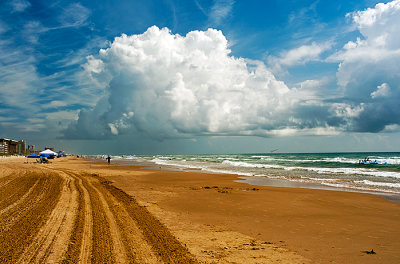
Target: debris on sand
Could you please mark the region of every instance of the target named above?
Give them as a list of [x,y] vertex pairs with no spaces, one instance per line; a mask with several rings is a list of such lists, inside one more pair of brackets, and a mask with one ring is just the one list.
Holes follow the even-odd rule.
[[362,251],[363,253],[370,254],[376,254],[376,253],[373,249],[370,251]]

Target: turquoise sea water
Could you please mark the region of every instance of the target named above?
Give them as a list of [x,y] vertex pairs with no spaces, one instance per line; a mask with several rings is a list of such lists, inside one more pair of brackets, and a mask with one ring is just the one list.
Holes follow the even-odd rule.
[[[294,183],[302,183],[306,185],[315,185],[358,191],[377,192],[400,195],[400,153],[380,153],[318,153],[282,154],[278,153],[258,154],[201,155],[160,155],[148,156],[134,155],[112,156],[113,162],[135,163],[144,162],[177,170],[184,169],[194,169],[208,172],[240,174],[250,183],[261,185],[270,185],[274,181]],[[367,158],[385,164],[365,165],[359,164],[359,160]]]

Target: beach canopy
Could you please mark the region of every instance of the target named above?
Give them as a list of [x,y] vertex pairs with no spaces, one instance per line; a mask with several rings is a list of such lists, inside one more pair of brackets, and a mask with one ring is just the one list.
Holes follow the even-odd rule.
[[49,149],[47,149],[39,153],[41,156],[47,155],[51,156],[55,156],[59,155],[55,152]]
[[27,158],[40,158],[40,156],[36,154],[29,154],[31,155],[26,155]]

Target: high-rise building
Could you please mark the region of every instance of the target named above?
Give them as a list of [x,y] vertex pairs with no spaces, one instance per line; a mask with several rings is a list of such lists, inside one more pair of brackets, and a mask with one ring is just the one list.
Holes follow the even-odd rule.
[[0,138],[0,154],[8,154],[8,139]]
[[35,153],[35,145],[28,145],[27,150],[27,154],[31,154]]
[[9,139],[1,138],[0,139],[0,154],[25,154],[26,152],[26,144],[24,140],[20,140],[18,141]]
[[19,140],[17,144],[17,146],[16,153],[18,154],[25,155],[26,153],[26,142],[23,140]]

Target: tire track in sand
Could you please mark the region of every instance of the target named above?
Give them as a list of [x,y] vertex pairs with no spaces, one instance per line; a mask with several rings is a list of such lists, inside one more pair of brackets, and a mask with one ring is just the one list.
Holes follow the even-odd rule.
[[89,193],[92,209],[93,222],[92,227],[93,228],[92,235],[92,241],[91,254],[90,263],[115,263],[115,258],[113,252],[113,245],[111,233],[111,229],[108,222],[105,210],[95,190],[89,185],[88,181],[82,178],[84,187]]
[[5,186],[11,182],[10,176],[7,176],[2,179],[0,179],[0,187],[1,189],[4,185]]
[[[198,263],[195,259],[179,241],[153,216],[143,207],[139,206],[133,197],[110,185],[99,177],[85,173],[79,173],[66,168],[60,169],[47,167],[39,169],[30,170],[27,174],[38,178],[31,177],[31,182],[21,180],[25,175],[22,170],[15,177],[26,186],[22,189],[15,185],[14,191],[18,190],[18,199],[4,213],[0,219],[0,263]],[[2,229],[1,223],[9,223],[9,228]]]
[[[40,229],[46,222],[49,216],[55,207],[61,193],[61,189],[62,179],[57,176],[52,176],[46,174],[40,175],[40,179],[39,183],[30,196],[29,204],[17,206],[8,212],[2,215],[0,219],[0,263],[16,263],[25,250],[29,246]],[[12,193],[14,190],[8,188],[3,191]],[[38,175],[35,173],[30,174],[33,176]]]
[[[157,258],[149,244],[145,240],[141,231],[125,209],[124,205],[120,202],[99,182],[98,178],[92,176],[85,173],[79,174],[66,170],[61,170],[76,178],[78,183],[84,181],[83,191],[84,189],[86,193],[88,188],[93,198],[93,206],[99,209],[106,216],[106,211],[109,211],[108,214],[112,214],[116,224],[115,229],[118,229],[120,236],[113,239],[111,234],[115,234],[115,232],[111,230],[110,220],[106,217],[105,218],[109,227],[106,227],[108,232],[104,232],[107,238],[109,233],[110,241],[112,244],[112,255],[115,256],[115,251],[121,251],[122,247],[125,251],[125,255],[118,260],[114,260],[118,263],[139,263],[143,264],[148,263],[161,263],[161,260]],[[77,263],[77,248],[80,242],[79,239],[73,239],[73,243],[67,253],[67,258],[63,260],[63,263]],[[99,255],[104,254],[99,252],[98,248],[103,246],[105,253],[108,248],[103,245],[96,245],[93,259],[100,260]],[[81,251],[80,263],[90,263],[90,259],[84,257],[83,249]],[[106,206],[100,202],[100,197],[98,191],[105,198]],[[97,218],[96,229],[101,229],[99,226],[98,216]],[[95,206],[97,200],[97,205],[102,205],[99,207]],[[98,240],[98,235],[93,239]],[[114,242],[119,240],[119,245]],[[83,235],[84,239],[89,236]]]
[[17,206],[21,205],[21,204],[26,202],[27,199],[33,191],[37,186],[39,181],[39,177],[35,182],[28,190],[28,191],[24,194],[17,200],[15,202],[0,210],[0,217],[5,213]]
[[75,174],[70,172],[64,171],[71,176],[75,178],[77,184],[77,188],[79,195],[78,204],[78,213],[75,221],[74,228],[71,235],[71,240],[69,246],[62,263],[90,263],[92,250],[93,228],[93,219],[91,201],[89,193],[85,186],[83,184],[82,179]]
[[[23,218],[30,214],[32,209],[33,211],[36,206],[42,202],[45,198],[47,194],[46,192],[46,188],[49,183],[49,179],[45,177],[39,177],[39,181],[36,187],[32,191],[27,199],[26,203],[20,203],[16,205],[12,208],[6,211],[1,215],[0,222],[0,232],[7,232],[10,228],[12,229],[14,224],[19,222]],[[15,189],[8,186],[7,188],[3,187],[1,191],[7,194],[7,193],[18,194],[18,190],[23,192],[22,188]],[[20,184],[24,183],[21,180]],[[32,177],[36,177],[33,174]]]
[[137,225],[142,231],[146,241],[153,249],[159,257],[164,263],[198,263],[197,259],[189,252],[187,248],[182,245],[173,234],[169,231],[167,227],[163,224],[144,207],[139,205],[135,199],[120,189],[112,185],[107,181],[98,176],[100,182],[126,209],[131,218],[135,221]]
[[84,225],[83,229],[82,240],[80,258],[83,262],[84,263],[90,263],[91,251],[92,246],[93,230],[93,219],[91,202],[88,190],[84,187],[82,180],[82,179],[78,178],[79,185],[80,185],[83,191],[84,199],[84,212],[85,210],[84,217]]
[[91,188],[95,191],[101,203],[110,228],[111,237],[113,245],[113,252],[115,257],[116,263],[128,263],[127,253],[123,242],[120,229],[118,227],[117,222],[113,213],[102,192],[100,192],[95,183],[90,178],[87,182]]
[[[18,177],[16,176],[8,176],[1,182],[0,180],[0,189],[3,189],[4,191],[0,193],[0,208],[8,206],[7,202],[18,199],[21,192],[24,193],[24,189],[30,188],[28,187],[30,186],[26,186],[27,181],[30,181],[31,179],[25,175],[18,175]],[[10,189],[14,190],[13,192],[9,192],[6,190]]]
[[150,244],[148,244],[141,230],[136,223],[131,217],[127,211],[125,206],[105,188],[103,182],[99,183],[98,178],[95,177],[96,181],[96,185],[101,191],[104,195],[114,215],[121,233],[124,245],[127,252],[127,256],[131,263],[138,263],[142,264],[149,263],[162,263],[162,261],[156,254],[153,250]]
[[54,263],[63,257],[67,249],[75,218],[78,205],[77,199],[78,193],[75,184],[75,179],[66,174],[62,173],[60,175],[63,179],[61,194],[56,205],[46,223],[41,228],[28,248],[26,249],[17,263]]

